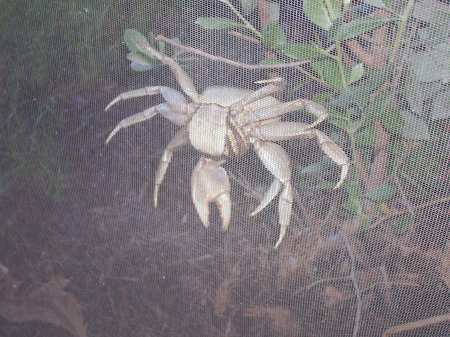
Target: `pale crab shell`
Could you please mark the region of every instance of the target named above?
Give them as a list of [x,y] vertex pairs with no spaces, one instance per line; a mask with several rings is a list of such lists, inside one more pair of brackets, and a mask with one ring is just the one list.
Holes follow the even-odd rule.
[[[192,145],[199,151],[212,156],[219,157],[225,154],[226,139],[228,130],[228,121],[230,110],[228,107],[249,95],[252,91],[247,89],[217,86],[209,87],[200,95],[199,103],[205,104],[200,106],[193,116],[188,126],[189,134],[189,138]],[[262,108],[278,104],[279,100],[271,96],[267,96],[245,107],[252,109],[255,107]],[[258,115],[257,111],[252,114]]]

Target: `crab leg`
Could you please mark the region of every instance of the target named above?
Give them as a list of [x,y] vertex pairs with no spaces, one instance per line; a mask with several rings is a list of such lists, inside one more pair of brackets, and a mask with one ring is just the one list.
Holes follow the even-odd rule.
[[266,192],[256,209],[250,214],[250,216],[254,216],[264,209],[278,194],[281,189],[282,185],[281,181],[276,178],[275,178],[269,188]]
[[270,84],[268,85],[263,87],[257,90],[252,92],[241,99],[231,105],[231,109],[235,111],[245,111],[246,106],[263,98],[271,95],[277,92],[281,89],[281,85]]
[[316,138],[322,151],[332,160],[341,167],[341,173],[339,181],[334,188],[339,188],[345,180],[349,170],[349,159],[343,150],[330,138],[322,132],[316,129],[310,129],[308,124],[294,122],[278,122],[270,124],[264,125],[257,127],[250,132],[252,136],[264,141],[274,141],[285,140],[303,137],[308,138]]
[[313,114],[317,119],[313,123],[309,124],[305,124],[305,128],[313,128],[325,120],[328,116],[328,114],[323,106],[312,101],[304,99],[298,99],[293,101],[262,107],[254,106],[248,113],[248,117],[246,122],[258,122],[283,116],[285,114],[296,111],[302,108],[304,108],[309,112]]
[[139,113],[130,116],[120,121],[117,125],[111,132],[108,136],[105,143],[107,144],[117,132],[125,128],[152,118],[159,113],[166,118],[172,122],[177,125],[183,125],[187,123],[189,117],[187,115],[177,112],[171,110],[167,103],[163,103],[156,106],[154,106]]
[[196,208],[198,214],[205,228],[209,226],[209,203],[215,202],[219,210],[222,222],[222,226],[223,230],[227,230],[230,222],[231,216],[230,183],[226,171],[220,166],[223,162],[219,162],[202,157],[197,164],[192,173],[191,184],[192,199]]
[[[291,169],[289,156],[283,148],[277,144],[270,142],[265,142],[253,139],[253,144],[257,154],[266,168],[274,175],[276,179],[280,181],[283,186],[283,188],[280,195],[278,208],[279,216],[280,231],[279,238],[275,245],[276,249],[282,241],[286,233],[290,221],[292,209],[293,195],[290,179],[291,179]],[[266,199],[272,199],[277,195],[271,192],[272,185],[267,194],[271,194]]]
[[172,159],[173,153],[176,149],[176,148],[180,147],[184,145],[188,142],[188,134],[186,128],[179,129],[166,147],[160,160],[158,168],[157,167],[155,182],[153,199],[154,203],[154,207],[156,208],[158,203],[158,195],[160,187],[164,179],[167,170],[170,163]]
[[184,70],[177,64],[175,60],[161,53],[152,47],[146,42],[145,45],[141,45],[142,51],[146,51],[149,56],[158,60],[162,63],[168,66],[176,78],[178,83],[185,94],[191,98],[193,102],[198,103],[199,101],[199,95],[194,85],[192,80]]
[[246,123],[251,123],[258,122],[283,116],[285,114],[296,111],[304,107],[304,102],[302,99],[298,99],[298,100],[261,107],[257,105],[251,106],[246,115]]
[[151,86],[142,88],[121,93],[116,97],[106,106],[105,111],[106,111],[114,105],[121,101],[133,98],[147,96],[151,96],[161,94],[166,101],[174,109],[179,109],[183,107],[186,102],[186,100],[182,94],[176,90],[169,87],[163,86]]

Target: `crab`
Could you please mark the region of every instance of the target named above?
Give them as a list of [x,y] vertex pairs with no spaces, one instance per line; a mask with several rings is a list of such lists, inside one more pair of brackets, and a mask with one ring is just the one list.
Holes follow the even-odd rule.
[[[289,156],[282,146],[274,142],[302,138],[312,138],[316,139],[322,151],[341,168],[340,178],[334,188],[340,187],[346,178],[349,168],[349,159],[343,150],[329,137],[315,127],[324,121],[328,115],[323,106],[310,100],[304,99],[282,102],[273,96],[282,89],[282,81],[270,81],[260,88],[254,91],[241,88],[216,86],[210,87],[199,93],[187,73],[177,64],[175,60],[153,48],[150,44],[139,46],[150,56],[167,65],[176,78],[181,89],[190,101],[180,92],[168,86],[150,86],[121,93],[106,106],[106,111],[118,102],[133,98],[160,94],[166,102],[154,106],[121,120],[106,139],[106,144],[120,130],[150,119],[158,114],[180,127],[174,136],[165,148],[156,171],[153,198],[154,207],[158,206],[158,194],[175,150],[190,143],[202,155],[192,172],[191,181],[191,194],[194,206],[204,227],[209,227],[209,203],[215,203],[219,210],[223,230],[227,230],[231,220],[230,182],[226,171],[222,166],[227,157],[242,155],[253,148],[266,169],[273,175],[273,180],[257,206],[250,215],[253,216],[259,213],[279,195],[278,208],[280,232],[274,248],[279,246],[285,235],[291,218],[293,199],[293,189],[291,181],[291,164]],[[303,109],[315,116],[315,122],[308,123],[282,121],[281,116]]]

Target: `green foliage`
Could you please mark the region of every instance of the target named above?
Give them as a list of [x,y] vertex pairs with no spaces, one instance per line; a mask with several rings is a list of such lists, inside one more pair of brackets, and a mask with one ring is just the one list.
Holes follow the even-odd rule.
[[388,23],[396,20],[396,18],[384,17],[376,17],[372,18],[366,18],[356,19],[349,22],[340,24],[336,30],[334,38],[336,40],[342,41],[346,40],[353,39],[361,35],[371,31],[384,25]]
[[303,8],[306,16],[314,23],[318,26],[326,30],[330,30],[334,22],[341,17],[342,13],[342,1],[336,0],[303,0]]
[[390,183],[387,182],[373,189],[367,191],[366,193],[366,197],[372,201],[377,202],[382,202],[389,201],[394,195],[396,190],[394,185]]
[[280,25],[276,22],[272,22],[267,25],[263,28],[262,33],[261,42],[267,47],[273,49],[281,49],[286,46],[287,42],[286,36]]
[[295,60],[307,60],[314,59],[320,57],[327,56],[328,54],[327,52],[317,46],[303,43],[288,43],[282,50],[283,54]]
[[244,25],[226,18],[220,17],[200,17],[194,22],[198,25],[203,28],[208,29],[220,29],[241,28],[245,28],[245,26]]

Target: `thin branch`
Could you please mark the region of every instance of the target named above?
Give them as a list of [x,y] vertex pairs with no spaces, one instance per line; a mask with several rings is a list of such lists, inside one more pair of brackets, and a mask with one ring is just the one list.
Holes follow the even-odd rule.
[[311,283],[308,285],[296,291],[295,291],[294,295],[296,295],[303,292],[306,292],[314,288],[315,287],[324,283],[339,281],[347,281],[351,280],[351,277],[349,276],[345,276],[341,277],[336,277],[324,279],[320,279]]
[[237,31],[230,30],[229,32],[228,30],[228,34],[232,36],[236,37],[245,41],[256,44],[259,44],[260,42],[259,40],[253,37],[242,33]]
[[450,202],[450,196],[446,196],[441,198],[429,201],[412,207],[411,209],[407,208],[394,211],[391,213],[379,219],[369,226],[369,229],[373,229],[380,225],[382,223],[394,217],[396,217],[410,212],[411,211],[415,211],[429,207],[439,204],[447,202]]
[[450,321],[450,313],[446,313],[446,314],[435,316],[428,318],[399,325],[390,328],[384,331],[382,337],[388,337],[395,334],[406,331],[413,330],[431,325],[445,322]]
[[408,0],[408,1],[402,14],[399,16],[400,20],[400,24],[395,37],[394,44],[392,50],[391,60],[391,64],[395,64],[397,60],[397,55],[400,48],[404,32],[405,33],[406,32],[407,22],[411,14],[414,7],[415,1],[413,0]]
[[199,49],[181,44],[173,40],[161,35],[159,35],[154,39],[158,41],[163,41],[168,44],[172,46],[183,50],[206,58],[211,60],[220,62],[234,66],[240,68],[251,70],[260,70],[277,69],[298,67],[306,64],[310,63],[310,60],[306,60],[286,63],[272,64],[249,64],[236,61],[232,60],[219,56],[211,54]]
[[248,29],[254,33],[254,34],[260,38],[262,37],[262,34],[247,20],[245,18],[236,8],[234,5],[229,2],[229,0],[218,0],[230,8],[233,13],[241,20],[246,27]]
[[221,62],[236,67],[251,70],[268,70],[288,68],[297,68],[297,72],[298,71],[313,80],[317,82],[330,89],[333,89],[329,84],[305,70],[306,69],[301,68],[302,65],[309,64],[312,60],[306,60],[293,62],[274,64],[251,64],[243,63],[225,58],[223,57],[211,54],[199,49],[181,44],[173,40],[159,34],[155,39],[157,41],[163,41],[168,44],[172,46],[197,55],[204,57],[213,61]]
[[414,147],[414,143],[404,139],[403,143],[405,148],[397,159],[393,169],[392,179],[398,190],[400,194],[403,203],[409,211],[411,216],[415,216],[413,207],[408,197],[401,181],[398,173],[399,173],[404,162]]
[[359,286],[356,274],[356,259],[347,236],[345,234],[341,234],[343,240],[351,261],[351,266],[350,277],[352,281],[355,290],[355,294],[357,299],[357,307],[355,315],[355,318],[352,337],[357,337],[359,331],[361,318],[362,306],[362,301],[361,290]]
[[375,142],[374,149],[375,155],[370,168],[369,178],[365,187],[367,190],[371,190],[381,185],[385,181],[388,159],[388,153],[387,149],[390,142],[390,138],[388,133],[383,126],[382,122],[376,119],[374,125],[375,132],[377,136]]

